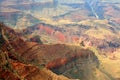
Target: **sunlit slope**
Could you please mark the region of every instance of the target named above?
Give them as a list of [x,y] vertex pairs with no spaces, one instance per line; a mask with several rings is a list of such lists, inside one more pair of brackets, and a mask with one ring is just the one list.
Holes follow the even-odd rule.
[[101,71],[108,76],[109,76],[109,79],[112,80],[119,80],[120,78],[120,67],[119,69],[120,65],[120,62],[119,64],[120,58],[120,53],[119,49],[117,50],[115,50],[117,51],[113,53],[109,56],[105,57],[105,55],[100,55],[100,52],[97,51],[97,49],[92,47],[92,48],[89,49],[92,50],[94,53],[95,51],[96,57],[97,55],[99,62],[100,60],[99,70]]

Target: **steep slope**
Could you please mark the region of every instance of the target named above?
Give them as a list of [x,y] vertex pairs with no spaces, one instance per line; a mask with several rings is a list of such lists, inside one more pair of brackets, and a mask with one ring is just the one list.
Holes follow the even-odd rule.
[[[9,60],[9,64],[0,66],[0,79],[7,80],[27,80],[25,79],[30,80],[69,80],[69,79],[61,75],[62,76],[59,76],[55,74],[49,70],[45,68],[40,68],[42,69],[35,67],[37,66],[34,66],[30,64],[24,64],[17,61],[18,62],[11,60]],[[10,68],[9,66],[10,64]]]
[[[24,78],[29,79],[29,75],[32,80],[40,78],[37,75],[41,76],[42,80],[50,78],[54,80],[54,75],[54,74],[50,72],[52,75],[48,75],[50,73],[48,69],[59,75],[55,75],[56,79],[60,74],[64,75],[72,79],[76,79],[78,78],[82,80],[120,80],[120,68],[119,70],[120,65],[119,61],[120,61],[119,55],[120,51],[119,52],[120,46],[120,18],[119,20],[120,14],[120,0],[113,1],[115,0],[102,0],[101,2],[98,0],[86,0],[85,4],[82,0],[71,1],[67,0],[66,1],[62,0],[47,0],[43,1],[31,0],[27,1],[13,0],[0,0],[0,21],[4,22],[4,23],[13,27],[21,33],[14,32],[14,30],[5,26],[2,29],[0,36],[0,51],[1,61],[0,65],[1,67],[0,72],[3,73],[1,76],[6,79],[20,79]],[[5,74],[11,75],[8,78]],[[30,69],[28,72],[26,68]],[[11,68],[14,67],[15,71]],[[32,79],[31,75],[34,75]],[[45,77],[41,75],[46,75]]]
[[[62,44],[47,45],[43,44],[39,44],[35,42],[28,42],[21,39],[21,34],[17,34],[14,30],[12,31],[12,29],[4,27],[5,31],[6,34],[3,35],[5,36],[8,32],[9,32],[9,35],[7,35],[7,40],[9,41],[5,44],[3,44],[2,50],[7,52],[9,56],[10,60],[11,58],[10,62],[12,66],[17,72],[18,78],[29,79],[34,80],[34,79],[38,80],[43,79],[48,80],[48,77],[51,77],[51,80],[59,79],[63,80],[65,78],[65,80],[68,78],[58,76],[54,74],[53,74],[47,70],[48,69],[49,69],[53,71],[55,73],[59,75],[64,75],[70,78],[71,79],[90,80],[102,79],[109,80],[109,76],[99,70],[99,61],[95,54],[90,50],[89,49],[85,49],[79,46]],[[27,72],[27,69],[31,69],[29,70]],[[3,76],[3,78],[5,77],[7,76]],[[47,75],[45,76],[44,76],[41,75]],[[40,76],[43,76],[41,77],[40,79]],[[55,78],[54,75],[56,76]],[[9,31],[11,31],[10,33]],[[48,68],[46,69],[44,68]],[[38,67],[35,67],[36,66]],[[32,75],[34,76],[31,76]]]
[[[79,78],[83,80],[91,79],[94,80],[98,79],[98,76],[102,76],[100,80],[105,79],[105,80],[109,80],[111,79],[116,80],[116,77],[111,75],[114,75],[114,73],[109,74],[111,70],[105,69],[110,66],[107,66],[109,65],[116,64],[117,63],[116,59],[113,63],[110,63],[107,65],[107,61],[106,59],[109,58],[108,61],[109,62],[110,60],[110,62],[114,59],[114,55],[111,54],[117,50],[120,46],[119,42],[119,38],[117,34],[119,32],[115,31],[114,33],[114,30],[112,26],[106,27],[103,27],[104,24],[106,26],[106,23],[104,23],[100,20],[96,20],[93,22],[90,23],[94,25],[93,26],[81,25],[78,27],[74,26],[75,28],[74,28],[70,27],[72,25],[67,25],[67,27],[58,27],[46,24],[42,24],[42,23],[26,29],[24,30],[24,34],[28,36],[28,38],[29,40],[29,37],[34,36],[34,32],[38,33],[40,33],[36,35],[40,35],[43,42],[44,43],[43,34],[50,36],[52,36],[50,37],[59,41],[57,42],[61,41],[55,35],[54,37],[54,33],[58,32],[56,31],[62,32],[62,35],[65,36],[66,43],[71,39],[71,43],[75,42],[79,43],[78,46],[71,45],[63,45],[59,44],[49,45],[42,45],[39,47],[42,54],[42,50],[43,52],[42,56],[45,55],[43,56],[45,57],[41,60],[38,59],[38,61],[42,61],[44,65],[45,64],[48,63],[46,67],[50,69],[54,72],[58,74],[63,74],[71,78]],[[98,52],[99,52],[98,55],[100,56],[97,56],[99,60],[97,63],[103,64],[104,64],[105,68],[101,72],[101,65],[97,64],[93,60],[93,62],[88,62],[91,61],[93,58],[94,60],[94,57],[90,56],[92,57],[90,60],[88,58],[84,58],[79,57],[80,59],[75,58],[75,62],[73,57],[72,59],[71,56],[77,56],[81,54],[81,55],[86,53],[88,54],[89,50],[87,50],[88,52],[81,52],[85,50],[79,47],[79,45],[83,46],[87,48],[88,46],[88,48],[92,46],[92,47],[97,48]],[[74,32],[77,29],[74,29],[77,28],[82,32],[87,31],[94,29],[96,29],[101,32],[96,33],[102,35],[105,39],[98,38],[89,36],[90,34],[91,33],[83,34],[77,34],[78,32]],[[78,69],[76,68],[75,63],[77,63],[81,61],[82,59],[81,65],[77,64]],[[116,34],[116,36],[112,36],[111,34],[107,35],[105,34],[109,32],[113,34]],[[67,28],[72,29],[74,30],[65,31]],[[73,32],[74,37],[73,38],[70,38]],[[100,27],[98,26],[94,26],[98,24],[101,25]],[[100,66],[100,70],[99,67],[97,69],[95,66]],[[82,77],[85,76],[86,76],[86,74],[90,76],[86,77]],[[70,54],[69,57],[65,56],[69,54]],[[99,57],[102,57],[102,59],[99,59]],[[41,54],[40,56],[38,52],[39,57],[41,57]],[[66,37],[69,35],[69,38]],[[79,35],[80,35],[80,39],[78,36]],[[104,62],[102,63],[101,62],[102,60]],[[94,65],[91,63],[95,63],[95,64]],[[117,69],[119,66],[116,66]],[[78,74],[79,75],[74,75],[74,74]],[[67,31],[68,33],[67,35],[66,36]],[[64,38],[60,37],[63,39],[65,39]],[[64,42],[65,41],[61,42],[64,43]],[[49,54],[47,53],[48,51],[49,53]],[[74,55],[72,54],[73,52],[74,54]],[[46,60],[49,59],[49,61]],[[87,59],[89,60],[87,61],[86,59]],[[116,70],[120,71],[118,69]],[[76,72],[76,73],[74,72],[75,70]],[[71,33],[70,35],[69,32]],[[51,58],[52,55],[52,60]],[[89,71],[88,73],[86,72]],[[96,22],[97,24],[95,24]],[[92,36],[94,36],[93,34]],[[50,38],[49,40],[51,40]],[[64,52],[64,56],[63,54]],[[86,55],[82,55],[84,56]],[[110,59],[109,57],[110,55]],[[85,61],[83,60],[85,59]],[[67,69],[66,67],[67,65]],[[84,69],[85,67],[85,71]],[[100,34],[101,33],[103,34]],[[46,39],[47,41],[47,38]],[[63,51],[60,51],[61,50]],[[70,51],[67,51],[68,50]],[[53,54],[54,53],[56,54]],[[73,65],[75,66],[72,66]],[[83,65],[85,66],[82,66]]]
[[[69,79],[63,76],[59,76],[53,73],[47,69],[43,68],[39,68],[33,65],[29,64],[24,64],[27,62],[23,62],[22,63],[23,59],[20,60],[20,56],[16,56],[19,55],[14,49],[9,42],[9,38],[6,37],[5,33],[9,32],[11,33],[7,35],[11,35],[12,37],[10,38],[13,38],[13,36],[15,37],[16,35],[16,38],[18,38],[17,34],[15,35],[15,32],[11,29],[8,28],[3,24],[1,22],[0,27],[0,35],[1,33],[0,39],[1,43],[0,44],[0,79],[7,80],[27,80],[25,79],[30,80],[69,80]],[[5,44],[7,45],[7,49],[4,49],[6,48],[2,46]],[[12,49],[9,49],[10,48]]]
[[[115,51],[115,49],[119,48],[120,47],[120,43],[119,38],[120,40],[119,34],[119,30],[115,27],[111,25],[110,25],[108,20],[88,20],[84,21],[79,22],[81,23],[75,24],[62,25],[62,27],[58,26],[50,25],[52,24],[41,23],[34,26],[32,26],[28,28],[24,29],[22,33],[29,39],[34,36],[39,35],[41,40],[44,44],[50,44],[61,43],[76,44],[78,45],[82,43],[83,41],[84,46],[88,47],[89,46],[96,47],[101,51],[103,52],[101,53],[111,53]],[[98,43],[99,41],[99,45]]]
[[17,71],[18,71],[18,74],[23,78],[29,80],[69,80],[69,79],[61,75],[61,77],[59,74],[59,76],[55,74],[49,70],[45,68],[41,68],[41,69],[30,64],[28,64],[28,65],[16,62],[12,61],[13,68]]

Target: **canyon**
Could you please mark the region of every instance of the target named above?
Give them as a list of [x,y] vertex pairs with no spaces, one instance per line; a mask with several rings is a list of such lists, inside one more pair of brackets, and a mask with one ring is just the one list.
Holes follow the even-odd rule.
[[43,0],[45,1],[37,0],[26,0],[28,1],[20,0],[0,0],[0,80],[119,80],[120,78],[120,38],[120,21],[119,17],[120,9],[120,1],[94,0],[75,0],[77,1],[71,0],[71,2],[68,0]]

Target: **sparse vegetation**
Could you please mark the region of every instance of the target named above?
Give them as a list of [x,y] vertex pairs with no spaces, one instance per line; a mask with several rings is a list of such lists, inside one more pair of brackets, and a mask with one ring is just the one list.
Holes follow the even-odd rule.
[[[83,80],[115,80],[120,78],[120,49],[120,18],[119,20],[120,14],[120,1],[118,0],[70,0],[43,0],[43,2],[36,2],[36,0],[23,1],[15,0],[0,0],[0,21],[4,22],[7,26],[0,22],[0,79],[16,80],[20,79],[37,80],[70,80],[64,76],[71,78]],[[56,74],[65,75],[63,76],[59,76]],[[53,71],[54,73],[50,72]]]

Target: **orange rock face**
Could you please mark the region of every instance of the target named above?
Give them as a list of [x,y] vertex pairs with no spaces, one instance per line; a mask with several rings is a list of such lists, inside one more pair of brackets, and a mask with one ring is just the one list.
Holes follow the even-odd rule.
[[58,68],[66,64],[68,61],[66,58],[59,58],[55,60],[53,60],[53,61],[48,63],[46,66],[46,68],[50,69],[55,68],[53,69]]

